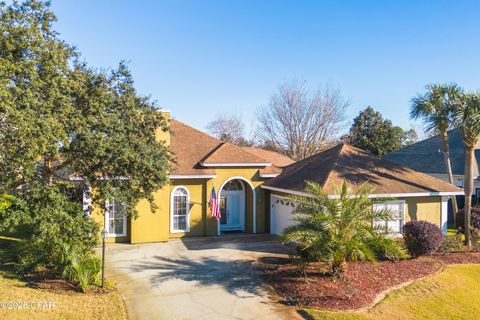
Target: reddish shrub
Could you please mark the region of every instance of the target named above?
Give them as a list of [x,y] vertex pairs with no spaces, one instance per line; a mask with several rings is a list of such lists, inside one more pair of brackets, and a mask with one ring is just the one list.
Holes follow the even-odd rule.
[[405,224],[403,228],[403,234],[406,246],[408,250],[412,257],[418,257],[418,256],[431,254],[437,251],[441,245],[443,240],[442,232],[439,227],[434,224],[430,223],[426,221],[412,221]]

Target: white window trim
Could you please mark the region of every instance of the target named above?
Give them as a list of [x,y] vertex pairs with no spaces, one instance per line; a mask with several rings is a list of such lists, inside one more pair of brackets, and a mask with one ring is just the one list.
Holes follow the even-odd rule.
[[406,200],[393,200],[389,201],[384,201],[376,202],[372,205],[391,204],[401,204],[402,212],[401,221],[401,225],[400,232],[390,233],[389,234],[393,236],[401,236],[402,234],[402,230],[403,226],[405,223],[406,212],[405,208],[406,204]]
[[[104,219],[105,231],[107,232],[106,235],[108,237],[123,237],[127,236],[127,217],[129,216],[125,215],[123,218],[123,233],[119,234],[115,233],[111,233],[109,229],[109,213],[107,209],[105,210]],[[109,206],[109,200],[106,200],[105,203],[105,208],[108,208]]]
[[[171,191],[170,198],[170,233],[186,233],[190,232],[190,196],[188,188],[185,186],[177,186]],[[173,210],[174,210],[173,202],[174,194],[177,189],[183,189],[185,190],[187,194],[186,205],[186,229],[184,230],[180,230],[174,229],[174,220],[173,218],[174,214]]]

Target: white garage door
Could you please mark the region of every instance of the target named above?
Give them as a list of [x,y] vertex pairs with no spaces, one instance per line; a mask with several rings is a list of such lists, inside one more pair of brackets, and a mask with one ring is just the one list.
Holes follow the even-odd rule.
[[271,233],[274,234],[281,235],[286,227],[291,226],[294,222],[292,220],[293,212],[295,209],[295,203],[285,198],[271,195]]

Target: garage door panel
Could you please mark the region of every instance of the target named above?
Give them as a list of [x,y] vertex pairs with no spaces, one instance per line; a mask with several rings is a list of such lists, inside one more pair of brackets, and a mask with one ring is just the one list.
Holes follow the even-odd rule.
[[295,208],[295,203],[288,199],[281,197],[273,196],[272,194],[271,198],[272,210],[272,224],[274,228],[272,233],[279,235],[281,235],[285,229],[289,226],[293,225],[295,223],[292,219]]

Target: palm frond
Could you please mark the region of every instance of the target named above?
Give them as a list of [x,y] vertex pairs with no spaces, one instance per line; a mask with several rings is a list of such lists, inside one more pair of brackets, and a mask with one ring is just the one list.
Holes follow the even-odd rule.
[[392,213],[387,210],[374,210],[373,205],[374,199],[370,199],[370,195],[375,193],[374,187],[368,184],[363,184],[357,187],[355,192],[349,189],[347,184],[344,180],[341,185],[333,185],[333,194],[328,194],[322,186],[313,182],[306,182],[306,191],[312,196],[291,196],[291,200],[297,203],[293,218],[296,224],[285,229],[283,236],[284,241],[296,243],[298,250],[305,259],[331,262],[337,266],[345,260],[364,260],[375,261],[377,254],[369,245],[372,238],[385,237],[374,225],[374,221],[387,220],[391,219]]

